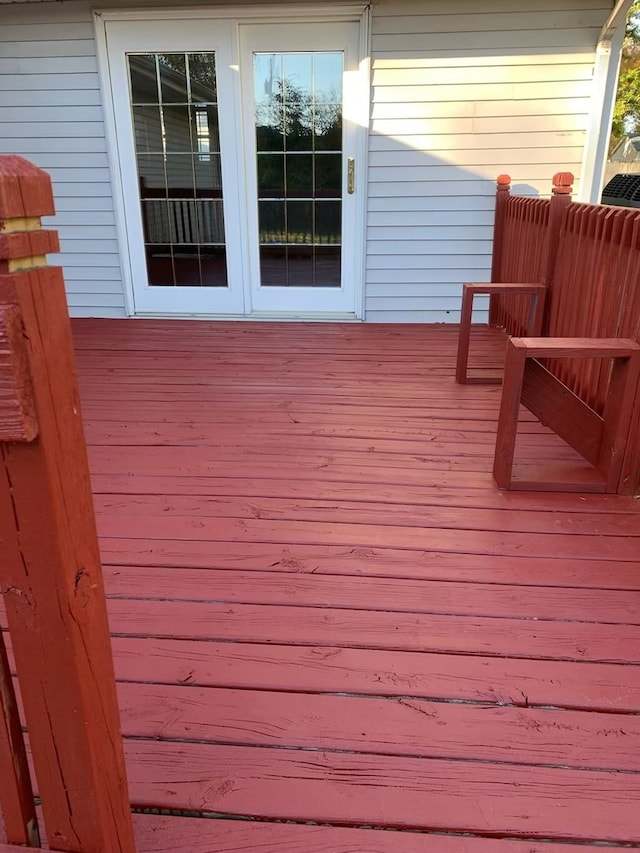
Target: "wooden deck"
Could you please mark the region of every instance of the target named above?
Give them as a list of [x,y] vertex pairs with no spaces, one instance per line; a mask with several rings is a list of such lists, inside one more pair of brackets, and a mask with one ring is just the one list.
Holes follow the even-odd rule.
[[[640,847],[640,502],[601,495],[498,492],[491,475],[500,387],[454,384],[456,327],[134,321],[77,321],[75,329],[85,419],[107,590],[132,801],[138,812],[136,820],[140,853],[330,853],[585,853],[601,845]],[[525,415],[517,450],[523,462],[576,465],[572,453]],[[475,336],[475,364],[498,364],[503,345],[499,336],[488,331]]]

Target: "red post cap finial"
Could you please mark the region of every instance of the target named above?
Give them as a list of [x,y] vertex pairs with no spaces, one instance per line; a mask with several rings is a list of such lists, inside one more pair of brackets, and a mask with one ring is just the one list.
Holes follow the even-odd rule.
[[36,217],[51,215],[55,213],[51,181],[49,175],[24,158],[14,155],[0,156],[0,220]]
[[553,194],[571,194],[574,180],[574,175],[569,172],[558,172],[553,177]]
[[497,179],[497,187],[498,191],[509,191],[511,184],[511,177],[507,174],[500,174]]

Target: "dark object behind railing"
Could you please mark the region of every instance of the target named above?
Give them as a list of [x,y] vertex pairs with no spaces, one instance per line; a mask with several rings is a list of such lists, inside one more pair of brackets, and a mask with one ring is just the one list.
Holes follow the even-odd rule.
[[622,173],[618,173],[605,185],[602,195],[602,204],[635,208],[640,208],[640,174]]

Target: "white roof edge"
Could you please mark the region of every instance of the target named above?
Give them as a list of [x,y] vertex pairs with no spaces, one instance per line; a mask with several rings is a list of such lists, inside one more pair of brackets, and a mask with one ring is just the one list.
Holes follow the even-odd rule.
[[600,33],[599,42],[610,41],[614,33],[620,25],[624,25],[630,9],[633,4],[634,0],[617,0],[611,12]]

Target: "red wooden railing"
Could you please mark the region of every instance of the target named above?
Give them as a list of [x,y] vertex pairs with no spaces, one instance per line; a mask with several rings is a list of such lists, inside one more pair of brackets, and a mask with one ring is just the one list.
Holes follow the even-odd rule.
[[[559,173],[554,176],[552,195],[550,199],[514,196],[510,195],[510,178],[506,175],[499,176],[497,189],[494,240],[491,281],[520,283],[539,282],[549,287],[553,277],[553,271],[558,249],[558,237],[563,214],[571,198],[570,194],[573,177],[570,173]],[[490,302],[490,324],[506,328],[511,335],[526,335],[529,321],[530,301],[525,295],[495,295]]]
[[[552,199],[535,199],[510,196],[508,175],[498,178],[492,281],[541,282],[547,287],[542,332],[544,336],[566,338],[624,338],[640,342],[640,210],[571,202],[571,174],[555,175]],[[603,412],[612,369],[612,362],[602,359],[545,359],[545,367],[600,416]],[[504,328],[512,336],[524,336],[530,306],[524,296],[503,294],[491,297],[490,324]],[[622,475],[629,493],[640,493],[640,400],[636,399]]]
[[[49,849],[79,853],[133,853],[134,846],[105,601],[62,270],[46,265],[45,254],[57,250],[57,233],[41,230],[40,217],[54,212],[50,180],[46,174],[20,157],[0,157],[0,580],[29,741]],[[0,647],[0,803],[9,843],[38,845],[33,794],[25,757],[22,728],[3,642]]]
[[[582,204],[570,204],[561,227],[562,253],[558,256],[553,279],[553,293],[545,323],[545,333],[550,335],[607,338],[620,337],[638,340],[640,335],[640,244],[638,239],[640,226],[640,211]],[[602,411],[608,378],[606,366],[588,361],[565,361],[553,365],[554,374],[597,411]]]

